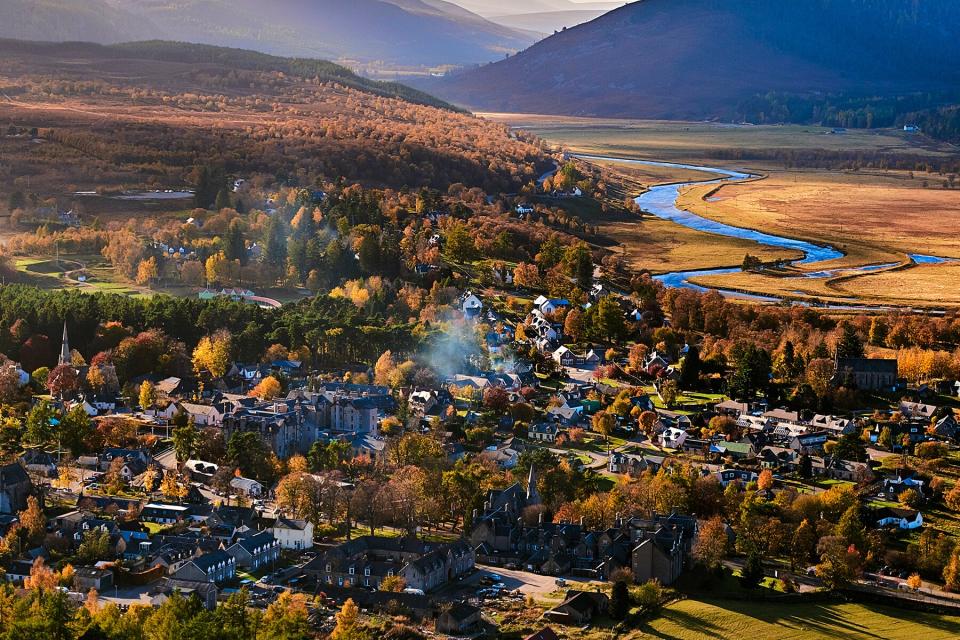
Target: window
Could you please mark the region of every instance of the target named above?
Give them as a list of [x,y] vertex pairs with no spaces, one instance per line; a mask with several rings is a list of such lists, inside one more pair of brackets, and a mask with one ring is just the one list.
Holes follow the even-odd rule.
[[352,565],[349,569],[349,575],[354,575],[355,573],[355,569]]
[[365,576],[369,576],[370,574],[370,568],[368,567],[367,566],[364,570],[364,574]]
[[329,573],[331,570],[331,566],[328,562],[328,564],[326,564],[325,571]]

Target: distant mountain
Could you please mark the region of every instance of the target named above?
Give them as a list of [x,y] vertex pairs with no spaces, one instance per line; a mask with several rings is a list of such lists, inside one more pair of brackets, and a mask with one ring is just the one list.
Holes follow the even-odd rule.
[[278,55],[381,61],[394,65],[427,66],[446,64],[473,64],[494,60],[533,44],[535,36],[492,22],[451,3],[438,0],[247,0],[0,0],[0,37],[53,41],[76,40],[106,43],[148,39],[176,40],[250,49]]
[[157,35],[157,27],[142,16],[114,6],[105,0],[0,0],[0,37],[52,41],[79,41],[84,40],[105,43],[111,43],[153,37]]
[[489,20],[515,29],[548,34],[588,22],[604,14],[606,10],[574,10],[570,11],[558,11],[490,16]]
[[[865,110],[864,103],[850,103],[850,96],[881,97],[921,91],[941,94],[960,91],[960,15],[955,0],[798,0],[783,2],[767,0],[646,0],[617,9],[593,21],[559,33],[506,60],[444,78],[427,89],[451,101],[478,109],[558,114],[687,119],[708,117],[780,120],[817,119],[841,103]],[[895,107],[881,102],[874,115]]]

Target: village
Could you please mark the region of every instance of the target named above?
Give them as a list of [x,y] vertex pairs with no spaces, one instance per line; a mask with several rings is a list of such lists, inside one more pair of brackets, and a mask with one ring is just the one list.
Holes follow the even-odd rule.
[[[584,346],[576,316],[593,308],[611,333],[624,334],[649,311],[597,281],[582,304],[539,295],[520,313],[470,290],[451,301],[463,341],[476,339],[477,349],[457,345],[443,376],[415,376],[388,351],[372,366],[344,371],[311,369],[292,352],[277,347],[248,362],[230,360],[215,335],[196,346],[193,377],[141,375],[125,386],[89,383],[118,376],[109,363],[88,364],[70,345],[70,318],[64,324],[58,366],[48,372],[46,389],[33,395],[25,428],[41,433],[0,469],[0,561],[5,581],[27,590],[51,575],[79,603],[92,596],[123,608],[160,605],[176,593],[195,596],[208,608],[243,590],[254,607],[265,608],[289,591],[310,598],[321,629],[348,599],[369,611],[400,612],[443,635],[477,635],[497,629],[497,609],[536,602],[543,615],[529,626],[579,627],[612,617],[610,584],[657,585],[654,603],[698,565],[745,576],[753,566],[755,584],[777,575],[781,590],[871,589],[895,598],[927,597],[952,607],[951,584],[919,577],[926,559],[910,549],[942,539],[960,497],[945,487],[960,436],[956,415],[960,383],[951,379],[913,387],[899,375],[897,359],[833,356],[826,384],[870,394],[874,407],[838,415],[783,408],[752,389],[737,395],[706,375],[695,345]],[[770,509],[789,510],[818,499],[835,514],[803,517],[799,531],[815,523],[825,538],[802,541]],[[822,541],[845,536],[864,554],[838,568]],[[37,377],[10,361],[5,372],[26,394]],[[754,542],[741,529],[748,521],[776,541]],[[744,365],[727,376],[772,376]]]

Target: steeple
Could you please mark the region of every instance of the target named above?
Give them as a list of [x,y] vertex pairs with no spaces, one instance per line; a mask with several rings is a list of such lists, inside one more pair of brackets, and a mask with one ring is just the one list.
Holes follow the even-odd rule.
[[541,500],[537,487],[537,474],[534,465],[531,465],[528,478],[527,497],[527,506],[540,504]]
[[70,364],[72,360],[68,337],[67,324],[65,320],[64,325],[61,351],[59,361],[59,365]]

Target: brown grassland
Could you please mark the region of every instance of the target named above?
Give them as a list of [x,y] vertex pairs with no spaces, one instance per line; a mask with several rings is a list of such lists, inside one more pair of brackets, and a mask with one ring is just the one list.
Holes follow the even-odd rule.
[[690,163],[716,161],[713,152],[730,149],[761,151],[770,149],[880,152],[913,154],[934,157],[946,157],[956,152],[951,145],[933,142],[921,137],[910,137],[896,130],[850,130],[841,135],[833,135],[830,128],[802,125],[772,126],[735,125],[699,122],[673,122],[517,114],[482,113],[482,117],[534,133],[548,142],[563,146],[575,153],[686,162]]
[[[684,189],[679,204],[699,215],[734,225],[833,246],[847,254],[838,260],[798,268],[697,278],[698,284],[801,299],[922,306],[960,305],[960,294],[955,293],[958,271],[954,264],[913,266],[907,253],[960,259],[960,194],[943,186],[952,176],[947,172],[863,167],[819,169],[816,163],[838,161],[836,154],[887,154],[891,158],[927,158],[933,163],[958,156],[957,148],[893,130],[832,133],[830,129],[808,126],[738,126],[703,123],[671,123],[522,115],[486,114],[492,119],[521,127],[572,152],[669,161],[753,170],[765,177],[759,180],[722,186],[695,186]],[[760,248],[757,244],[720,238],[648,218],[640,224],[612,221],[605,230],[624,245],[630,265],[658,272],[737,265],[747,252],[766,260],[798,257],[787,252]],[[652,184],[699,179],[704,174],[683,169],[666,169],[602,162],[637,193]],[[853,276],[839,272],[820,278],[797,277],[807,272],[889,264],[897,268]],[[751,153],[772,149],[783,151],[781,160],[750,159]],[[814,168],[789,166],[800,158]],[[735,162],[721,156],[735,156],[742,150],[744,158]]]

